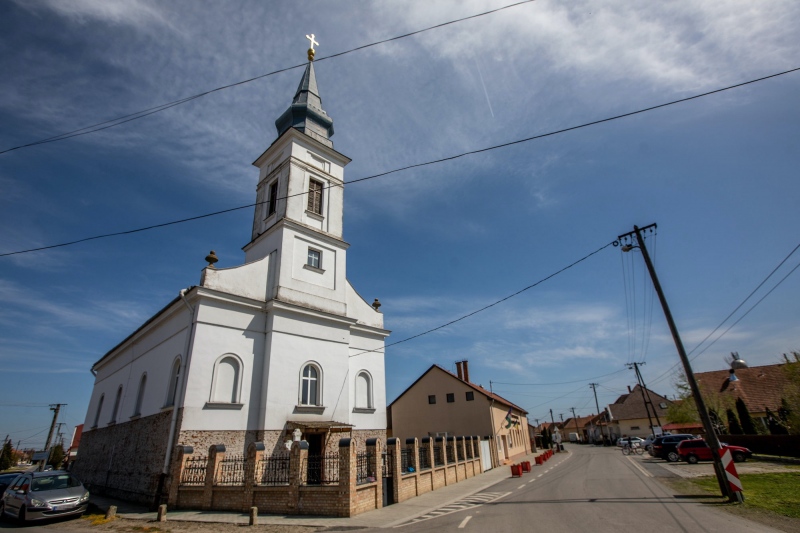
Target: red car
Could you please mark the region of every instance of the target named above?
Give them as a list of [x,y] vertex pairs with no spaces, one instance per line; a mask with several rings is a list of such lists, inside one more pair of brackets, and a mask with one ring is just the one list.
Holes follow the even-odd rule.
[[[707,443],[702,439],[684,440],[678,444],[676,450],[682,460],[684,460],[691,464],[695,464],[699,461],[704,460],[713,460],[711,450]],[[743,462],[747,459],[752,457],[752,453],[748,448],[721,443],[724,449],[728,449],[732,456],[733,462]]]

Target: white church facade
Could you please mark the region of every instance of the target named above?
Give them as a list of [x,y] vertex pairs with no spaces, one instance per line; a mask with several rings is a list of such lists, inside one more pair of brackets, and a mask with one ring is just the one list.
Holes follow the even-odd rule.
[[84,481],[100,490],[129,500],[152,501],[157,492],[163,494],[175,446],[184,445],[205,453],[211,445],[224,444],[228,453],[245,453],[250,443],[263,441],[267,454],[286,450],[286,444],[298,431],[312,454],[335,448],[341,437],[350,437],[361,446],[367,438],[386,438],[384,341],[388,334],[376,299],[372,306],[360,297],[346,277],[348,243],[343,240],[344,167],[351,161],[332,147],[333,122],[322,108],[313,66],[310,60],[291,105],[276,122],[279,137],[253,163],[259,170],[252,234],[242,266],[216,269],[213,251],[198,285],[179,292],[176,298],[92,366],[95,379],[75,471]]

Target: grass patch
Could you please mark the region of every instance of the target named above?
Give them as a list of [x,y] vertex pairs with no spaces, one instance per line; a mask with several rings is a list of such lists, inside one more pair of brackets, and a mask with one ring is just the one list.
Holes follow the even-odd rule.
[[[782,516],[793,518],[800,518],[800,472],[789,472],[787,473],[776,473],[744,474],[740,475],[744,490],[745,499],[744,506],[753,509],[766,510]],[[693,484],[710,492],[719,492],[719,487],[715,477],[704,477],[690,480]]]
[[106,524],[116,519],[116,517],[112,517],[111,519],[106,519],[104,514],[87,514],[82,516],[82,518],[90,522],[90,525],[95,526]]

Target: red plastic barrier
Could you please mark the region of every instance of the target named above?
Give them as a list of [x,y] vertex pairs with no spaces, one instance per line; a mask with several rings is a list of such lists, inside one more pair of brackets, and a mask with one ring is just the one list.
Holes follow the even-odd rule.
[[524,461],[520,463],[523,472],[526,473],[531,471],[531,466],[529,461]]
[[521,477],[522,475],[522,469],[521,465],[517,464],[513,464],[509,467],[511,468],[511,473],[512,477]]
[[541,455],[535,457],[535,461],[536,465],[543,465],[543,460]]

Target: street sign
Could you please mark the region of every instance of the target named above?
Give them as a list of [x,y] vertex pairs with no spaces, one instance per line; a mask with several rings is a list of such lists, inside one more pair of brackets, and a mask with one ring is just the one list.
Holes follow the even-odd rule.
[[45,461],[47,460],[49,456],[49,452],[47,451],[36,451],[38,452],[34,452],[32,457],[32,461]]

